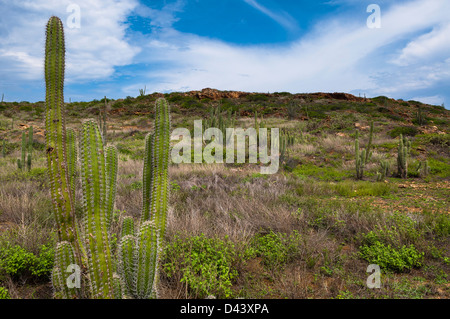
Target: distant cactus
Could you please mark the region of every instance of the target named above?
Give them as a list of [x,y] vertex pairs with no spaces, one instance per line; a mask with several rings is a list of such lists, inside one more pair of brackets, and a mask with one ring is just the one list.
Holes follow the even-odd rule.
[[370,150],[371,146],[372,146],[373,134],[373,123],[372,121],[370,125],[369,138],[367,148],[360,151],[359,136],[359,131],[356,132],[355,143],[355,162],[356,178],[359,180],[363,178],[365,165],[367,164],[370,159],[372,154]]
[[398,176],[402,178],[407,178],[408,172],[408,157],[411,146],[411,141],[410,141],[405,137],[401,134],[400,135],[398,149],[397,162],[398,172]]
[[5,157],[6,157],[6,143],[5,139],[3,139],[2,144],[2,156]]
[[377,181],[383,181],[386,177],[388,175],[389,167],[389,162],[387,161],[381,161],[380,164],[380,171],[382,172],[377,172]]
[[419,176],[423,178],[424,177],[428,176],[428,175],[430,171],[429,165],[427,160],[423,161],[425,162],[419,162],[417,169],[417,174],[418,172]]
[[144,89],[139,89],[140,96],[145,96],[146,90],[146,86],[144,86]]
[[426,120],[422,112],[422,108],[419,106],[418,105],[418,110],[415,115],[417,124],[420,125],[424,125],[426,124]]
[[33,134],[33,128],[34,127],[30,126],[29,130],[28,139],[26,132],[22,131],[21,157],[21,158],[17,159],[17,164],[19,169],[25,169],[26,166],[29,171],[31,168],[32,160],[32,156]]

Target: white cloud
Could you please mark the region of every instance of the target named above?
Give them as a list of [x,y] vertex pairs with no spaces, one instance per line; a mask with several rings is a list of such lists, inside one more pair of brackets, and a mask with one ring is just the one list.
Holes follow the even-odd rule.
[[[164,32],[148,39],[143,51],[153,53],[147,56],[150,62],[166,63],[169,67],[162,70],[152,71],[149,78],[155,91],[184,91],[212,87],[225,90],[310,92],[323,91],[343,91],[347,92],[358,90],[369,93],[374,92],[381,94],[385,92],[398,93],[420,88],[425,88],[443,79],[449,78],[449,73],[440,69],[446,62],[438,59],[411,70],[406,70],[401,66],[388,62],[393,56],[392,46],[398,47],[407,39],[417,35],[421,36],[425,31],[449,21],[450,2],[443,0],[415,0],[382,10],[382,29],[370,29],[365,26],[367,15],[363,9],[361,20],[338,17],[332,20],[322,21],[304,37],[288,45],[278,46],[238,46],[202,37],[178,32],[172,28],[168,28],[167,32],[170,36],[165,37]],[[402,74],[407,74],[410,78],[403,77]],[[390,51],[384,51],[388,46]]]
[[103,0],[77,0],[76,4],[80,6],[81,28],[68,28],[66,22],[71,13],[66,12],[66,8],[73,2],[66,0],[62,1],[35,0],[31,1],[2,2],[2,15],[4,20],[0,27],[0,34],[4,35],[0,40],[0,69],[9,68],[22,71],[18,74],[13,73],[12,77],[29,80],[41,80],[43,76],[44,46],[45,40],[45,26],[49,17],[53,15],[59,16],[64,23],[66,40],[66,81],[104,79],[114,74],[114,67],[130,64],[134,56],[138,53],[139,49],[128,44],[125,38],[126,27],[123,23],[129,14],[138,4],[135,0],[130,1],[122,0],[113,1]]
[[450,57],[450,23],[444,23],[434,28],[431,32],[427,33],[408,43],[408,45],[402,50],[400,55],[392,62],[404,66],[427,60],[445,57]]
[[256,9],[269,17],[288,30],[293,31],[297,30],[298,26],[295,20],[287,12],[283,11],[275,12],[277,11],[271,10],[270,10],[266,7],[262,5],[255,0],[243,0],[243,1]]

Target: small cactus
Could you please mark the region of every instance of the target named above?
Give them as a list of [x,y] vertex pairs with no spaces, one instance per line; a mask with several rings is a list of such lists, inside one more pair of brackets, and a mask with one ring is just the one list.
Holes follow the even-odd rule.
[[365,165],[367,164],[371,157],[372,153],[370,149],[372,145],[373,135],[373,123],[372,121],[370,125],[369,138],[367,148],[360,151],[359,138],[359,131],[356,132],[355,143],[355,160],[356,178],[359,180],[363,178]]
[[397,161],[398,173],[399,177],[403,178],[407,178],[408,172],[408,157],[411,146],[411,141],[410,141],[405,137],[401,134],[400,135],[398,149]]

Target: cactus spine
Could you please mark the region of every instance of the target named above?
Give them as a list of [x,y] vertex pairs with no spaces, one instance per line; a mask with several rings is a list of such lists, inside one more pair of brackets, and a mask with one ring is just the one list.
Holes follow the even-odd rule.
[[409,141],[405,136],[404,138],[402,134],[400,134],[400,136],[398,148],[398,154],[397,159],[398,173],[399,177],[403,178],[407,178],[408,162],[408,160],[407,160],[411,146],[411,141]]

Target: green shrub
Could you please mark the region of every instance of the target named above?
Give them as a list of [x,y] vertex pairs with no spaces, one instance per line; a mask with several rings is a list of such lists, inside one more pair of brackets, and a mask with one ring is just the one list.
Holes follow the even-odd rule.
[[414,126],[400,126],[395,128],[388,133],[390,137],[395,138],[401,135],[405,136],[409,136],[413,137],[419,133],[419,130]]
[[377,241],[372,245],[368,246],[367,245],[359,247],[359,251],[360,257],[372,264],[377,264],[384,270],[388,271],[389,270],[396,272],[402,272],[417,267],[421,267],[424,253],[418,252],[416,248],[412,244],[408,246],[404,245],[399,248],[395,248],[390,245],[386,245],[381,242]]
[[183,239],[176,235],[169,245],[164,249],[163,266],[163,270],[169,278],[176,276],[180,278],[180,282],[185,283],[189,290],[195,297],[204,298],[210,295],[214,295],[218,298],[228,298],[232,297],[231,285],[238,275],[235,265],[243,260],[244,256],[239,252],[234,243],[226,237],[224,239],[216,238],[207,238],[203,233],[202,235],[190,237]]
[[5,287],[0,287],[0,300],[3,299],[10,299],[9,292]]
[[15,278],[25,275],[30,275],[38,277],[48,277],[50,274],[53,267],[54,249],[44,245],[40,245],[40,250],[38,255],[36,255],[22,247],[18,245],[13,246],[8,244],[4,247],[0,248],[0,273],[9,275]]
[[292,260],[298,254],[301,236],[296,230],[289,236],[279,233],[278,234],[271,231],[270,233],[263,235],[256,236],[253,241],[254,253],[258,256],[263,258],[263,263],[271,269],[280,268],[288,262]]

